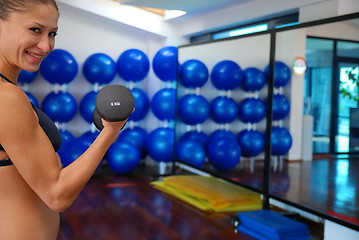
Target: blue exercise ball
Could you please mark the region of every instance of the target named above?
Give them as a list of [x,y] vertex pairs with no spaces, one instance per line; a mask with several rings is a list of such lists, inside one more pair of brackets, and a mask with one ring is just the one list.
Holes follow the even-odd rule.
[[208,139],[208,135],[202,131],[193,130],[185,133],[180,137],[179,141],[194,141],[202,145],[202,146],[206,146],[207,144]]
[[79,157],[88,149],[91,144],[87,139],[82,137],[77,137],[79,138],[74,138],[70,140],[70,141],[66,143],[59,149],[58,153],[61,159],[62,167],[66,167],[76,160]]
[[54,84],[67,84],[74,80],[78,72],[78,64],[76,60],[72,54],[65,50],[61,49],[55,49],[49,53],[43,61],[40,67],[40,71],[42,75],[49,83]]
[[242,82],[241,87],[244,91],[249,92],[259,91],[265,86],[266,82],[266,77],[263,71],[255,67],[250,67],[245,69],[244,70],[244,78]]
[[241,149],[236,139],[234,140],[229,137],[217,137],[219,138],[214,138],[209,141],[207,148],[207,154],[209,161],[214,168],[220,171],[227,171],[235,167],[240,161],[241,153]]
[[290,111],[290,103],[289,101],[284,95],[280,94],[274,94],[273,97],[273,102],[272,106],[273,112],[273,120],[282,120],[286,117],[287,117]]
[[171,88],[164,88],[156,93],[153,97],[151,101],[151,109],[154,115],[160,120],[172,120],[175,118],[176,108],[176,90]]
[[79,109],[81,115],[84,119],[86,121],[89,123],[92,123],[93,121],[93,112],[95,108],[96,100],[96,99],[98,92],[92,91],[90,92],[89,92],[81,99]]
[[173,160],[174,148],[174,129],[161,127],[154,130],[148,135],[147,141],[146,143],[148,154],[152,159],[158,162],[170,162]]
[[239,118],[242,122],[247,123],[257,123],[264,119],[266,115],[266,105],[264,101],[258,98],[246,98],[240,102],[239,107]]
[[219,96],[212,100],[212,101],[210,105],[212,118],[216,123],[223,124],[230,123],[234,121],[237,118],[238,114],[238,106],[236,102],[236,101],[231,98],[223,96]]
[[152,65],[154,72],[159,79],[166,82],[167,81],[175,81],[177,78],[178,56],[178,51],[177,47],[172,46],[168,46],[160,49],[155,55],[152,62]]
[[238,142],[241,148],[242,154],[242,156],[247,157],[254,157],[261,153],[264,149],[265,144],[264,146],[265,139],[263,134],[256,130],[246,130],[248,129],[241,131],[238,135]]
[[148,132],[144,129],[140,127],[135,127],[133,128],[126,128],[123,130],[121,132],[117,139],[117,140],[122,142],[123,141],[129,142],[133,144],[139,149],[141,155],[141,159],[147,156],[147,152],[146,143],[148,136]]
[[22,69],[19,74],[18,78],[18,82],[20,83],[24,83],[28,84],[32,83],[35,79],[37,75],[38,72],[33,72]]
[[[75,138],[73,134],[69,131],[67,130],[61,129],[59,130],[61,137],[61,141],[62,139],[61,145],[57,152],[58,152],[61,157],[60,153],[63,154],[64,154],[64,151],[66,151],[66,145],[70,142]],[[63,149],[64,147],[65,149],[65,150]]]
[[179,99],[178,113],[181,120],[181,121],[189,125],[193,125],[200,124],[204,122],[208,119],[210,111],[210,105],[206,99],[203,96],[194,94],[188,94]]
[[222,129],[218,129],[214,131],[210,134],[208,138],[208,142],[209,142],[213,139],[218,138],[227,137],[233,140],[233,141],[237,141],[237,136],[232,132],[228,130]]
[[82,134],[81,137],[85,138],[91,142],[91,144],[93,143],[98,136],[100,132],[96,130],[97,131],[88,131]]
[[[280,61],[275,61],[274,66],[274,87],[278,88],[280,87],[284,87],[290,82],[291,78],[291,71],[289,67],[284,63]],[[266,75],[267,79],[268,78],[269,72],[269,65],[267,65],[264,71]]]
[[134,121],[139,121],[145,118],[150,108],[150,100],[146,92],[145,93],[142,89],[136,88],[132,88],[131,91],[134,97],[135,101],[135,109],[134,111],[129,118],[129,120]]
[[30,101],[35,107],[39,108],[39,103],[35,96],[29,92],[25,91],[25,93]]
[[213,68],[211,74],[211,80],[213,84],[217,89],[222,90],[233,90],[241,85],[242,81],[244,77],[244,74],[241,68],[236,62],[229,60],[225,60],[217,63]]
[[90,55],[85,61],[83,67],[83,72],[85,79],[89,82],[93,84],[97,83],[102,84],[107,84],[111,82],[115,77],[117,73],[115,61],[109,56],[103,53],[97,53]]
[[282,127],[274,126],[276,127],[272,127],[271,142],[271,154],[275,156],[279,156],[287,154],[290,149],[292,145],[292,137],[290,133],[286,128]]
[[199,143],[192,140],[187,140],[185,141],[181,141],[176,144],[176,148],[175,151],[176,155],[176,159],[183,162],[191,165],[197,167],[201,167],[204,165],[206,158],[206,153],[202,145]]
[[147,75],[149,71],[150,63],[148,58],[146,54],[140,50],[136,49],[129,49],[125,51],[119,56],[119,57],[117,61],[117,71],[121,78],[126,81],[138,82],[143,80]]
[[180,76],[179,81],[184,87],[189,88],[193,88],[202,87],[206,84],[207,80],[208,82],[209,72],[205,64],[199,60],[193,59],[185,61],[181,66],[180,69]]
[[62,144],[66,144],[71,141],[71,140],[75,138],[73,134],[69,131],[67,130],[61,129],[59,130],[62,138]]
[[51,92],[47,95],[45,97],[42,103],[42,104],[41,108],[43,112],[47,114],[53,121],[63,123],[68,122],[73,119],[77,112],[78,106],[77,108],[77,103],[75,99],[70,93],[66,92],[58,91],[60,92]]
[[116,141],[111,145],[106,154],[106,157],[109,168],[114,172],[118,174],[126,174],[132,172],[136,169],[139,164],[141,160],[140,153],[136,146],[133,144],[128,142]]

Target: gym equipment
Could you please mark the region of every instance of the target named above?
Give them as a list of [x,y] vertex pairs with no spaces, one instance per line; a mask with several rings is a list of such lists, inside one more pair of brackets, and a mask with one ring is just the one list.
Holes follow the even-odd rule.
[[93,131],[95,132],[89,131],[88,131],[84,133],[80,136],[86,138],[92,143],[93,143],[98,136],[99,135],[99,131]]
[[181,66],[180,69],[180,78],[179,80],[182,85],[187,88],[192,88],[203,87],[206,83],[208,81],[209,73],[208,69],[204,63],[200,61],[195,59],[185,61]]
[[208,102],[203,96],[194,94],[188,94],[184,96],[179,100],[179,105],[178,112],[180,119],[185,123],[189,125],[193,125],[200,124],[206,121],[209,116],[210,110],[210,106]]
[[60,131],[59,129],[62,139],[62,144],[65,144],[69,142],[73,139],[75,138],[73,134],[70,131],[62,129]]
[[237,185],[212,176],[204,176],[183,174],[185,175],[174,175],[165,177],[158,181],[151,182],[151,185],[191,205],[211,214],[214,212],[224,212],[231,213],[262,209],[262,203],[260,195],[253,191]]
[[76,60],[73,55],[71,55],[68,51],[61,49],[56,49],[51,51],[42,62],[40,66],[40,71],[42,75],[49,83],[56,84],[67,84],[74,80],[78,72],[78,64]]
[[106,157],[109,168],[113,171],[118,174],[126,174],[131,172],[134,171],[139,164],[141,159],[139,150],[137,148],[134,144],[128,142],[116,141],[109,148],[106,154]]
[[25,91],[25,93],[30,101],[35,107],[39,108],[39,103],[35,96],[29,92]]
[[149,60],[146,54],[140,50],[136,49],[128,49],[120,55],[117,61],[117,71],[121,78],[126,81],[138,82],[143,80],[147,75],[148,74],[150,65]]
[[266,82],[266,77],[264,73],[262,71],[255,67],[250,67],[248,68],[247,68],[243,71],[245,76],[242,82],[241,87],[244,91],[249,92],[259,91],[265,86]]
[[97,53],[90,55],[85,61],[83,67],[83,73],[87,81],[93,84],[97,83],[102,84],[109,84],[115,77],[117,73],[116,68],[116,64],[114,60],[109,56],[103,53]]
[[37,72],[33,72],[27,71],[22,69],[19,74],[18,78],[18,82],[21,83],[28,84],[32,83],[35,79],[37,75]]
[[202,131],[199,131],[193,130],[185,133],[180,137],[179,141],[194,141],[200,144],[205,147],[207,144],[208,137],[207,134]]
[[172,46],[168,46],[160,49],[155,55],[152,62],[153,71],[160,80],[165,81],[175,81],[177,77],[178,54],[178,50],[177,47]]
[[68,142],[66,143],[59,149],[58,154],[60,155],[61,161],[63,167],[66,167],[74,161],[86,151],[91,144],[91,143],[87,138],[83,137],[77,137],[79,138],[74,138]]
[[51,92],[47,95],[45,97],[42,103],[41,107],[42,111],[50,117],[54,122],[58,122],[63,123],[68,122],[73,119],[73,118],[76,114],[78,109],[77,103],[75,99],[71,94],[67,92],[60,91],[58,92]]
[[86,121],[89,123],[92,123],[93,121],[93,112],[95,108],[95,104],[97,95],[97,92],[93,91],[92,91],[90,92],[89,92],[81,99],[80,104],[79,110],[81,115],[84,119]]
[[216,130],[209,135],[208,142],[212,140],[212,139],[224,137],[228,137],[232,139],[233,140],[237,141],[237,138],[235,134],[230,131],[222,129],[218,129]]
[[273,120],[282,120],[289,114],[290,110],[290,103],[289,101],[284,95],[280,94],[274,94],[273,99]]
[[246,98],[240,102],[239,107],[239,112],[238,110],[239,118],[240,120],[245,123],[257,123],[264,119],[266,115],[266,105],[264,101],[258,98]]
[[238,64],[233,61],[229,60],[223,60],[225,61],[218,62],[213,68],[211,74],[211,80],[214,86],[219,90],[233,90],[241,85],[242,81],[244,77],[244,74],[242,70]]
[[206,154],[204,149],[202,145],[199,143],[192,140],[186,140],[182,141],[179,141],[176,145],[175,154],[176,152],[176,158],[181,161],[196,167],[202,167],[205,162],[206,158]]
[[133,128],[127,128],[122,131],[117,139],[117,140],[121,142],[124,141],[134,144],[139,150],[142,158],[146,157],[147,154],[146,143],[148,136],[148,134],[146,130],[140,127],[135,127]]
[[[291,79],[291,71],[289,67],[284,63],[280,61],[275,61],[274,68],[274,87],[278,88],[283,87],[285,87]],[[269,64],[268,64],[265,69],[264,72],[267,78],[268,78],[269,70]]]
[[146,144],[148,153],[150,157],[154,160],[158,162],[171,162],[173,158],[174,148],[174,129],[170,128],[165,128],[161,127],[152,131],[148,136]]
[[256,130],[246,130],[248,129],[241,131],[238,135],[238,142],[241,148],[242,152],[242,156],[247,157],[254,157],[261,153],[264,149],[264,144],[265,140],[264,135],[259,132]]
[[130,90],[122,85],[107,85],[101,89],[98,93],[96,98],[95,109],[93,112],[93,120],[95,125],[98,129],[102,131],[103,127],[101,118],[109,122],[113,122],[122,121],[126,120],[132,113],[135,105],[135,100]]
[[139,121],[145,118],[148,113],[150,109],[150,100],[146,92],[139,88],[132,88],[131,91],[134,97],[135,101],[135,110],[132,114],[129,119],[131,121]]
[[227,171],[235,167],[240,161],[241,153],[241,149],[236,139],[234,140],[230,137],[219,137],[213,138],[209,141],[207,148],[207,154],[209,161],[213,167],[219,171]]
[[228,123],[230,123],[236,119],[238,115],[238,106],[236,102],[231,98],[223,96],[219,96],[212,100],[212,101],[210,105],[212,119],[217,123],[223,124]]
[[151,103],[151,108],[154,115],[160,120],[172,120],[175,118],[176,108],[176,90],[171,88],[164,88],[156,93],[153,97]]
[[292,145],[292,138],[290,133],[286,128],[282,127],[274,126],[276,127],[272,127],[271,144],[271,154],[275,156],[279,156],[284,155],[289,151]]
[[264,209],[263,210],[251,211],[244,212],[238,213],[238,219],[241,224],[237,226],[238,230],[256,239],[287,239],[306,240],[311,238],[309,230],[305,224],[296,221],[284,216],[279,213],[270,210]]

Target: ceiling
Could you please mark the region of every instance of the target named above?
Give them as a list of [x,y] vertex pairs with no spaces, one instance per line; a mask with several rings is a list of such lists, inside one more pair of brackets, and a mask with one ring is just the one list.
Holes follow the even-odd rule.
[[161,9],[168,10],[179,10],[187,12],[187,16],[191,16],[199,14],[203,14],[218,10],[229,7],[253,1],[256,0],[119,0],[120,3],[134,6],[139,7],[144,7]]

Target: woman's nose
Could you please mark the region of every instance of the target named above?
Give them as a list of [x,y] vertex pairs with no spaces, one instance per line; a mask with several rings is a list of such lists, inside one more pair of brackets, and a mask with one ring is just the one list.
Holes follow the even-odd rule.
[[53,40],[54,39],[51,39],[47,36],[45,36],[41,38],[37,45],[37,46],[41,51],[42,52],[46,54],[52,50],[54,45]]

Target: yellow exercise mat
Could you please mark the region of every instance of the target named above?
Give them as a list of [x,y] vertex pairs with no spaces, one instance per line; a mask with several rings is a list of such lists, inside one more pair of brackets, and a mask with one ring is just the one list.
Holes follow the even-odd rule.
[[185,175],[177,175],[163,178],[163,181],[155,181],[151,182],[151,185],[160,190],[165,192],[190,204],[204,211],[217,212],[231,212],[255,210],[262,209],[262,202],[259,194],[239,186],[211,176]]

